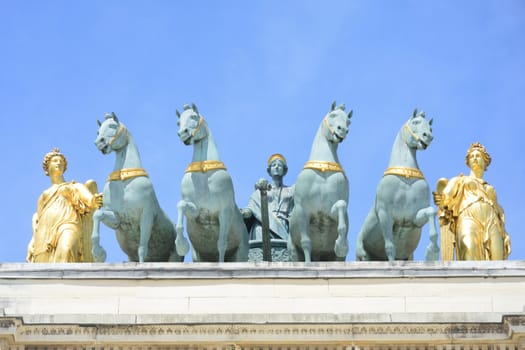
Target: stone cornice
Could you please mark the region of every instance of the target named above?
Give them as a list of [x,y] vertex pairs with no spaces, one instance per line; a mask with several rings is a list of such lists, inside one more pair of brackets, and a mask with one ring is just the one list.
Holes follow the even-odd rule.
[[397,261],[392,263],[384,262],[335,262],[306,264],[302,263],[269,263],[265,262],[253,263],[117,263],[51,264],[0,263],[0,279],[137,279],[144,280],[155,279],[282,279],[343,278],[347,279],[358,278],[444,278],[478,277],[482,278],[495,277],[525,277],[525,261],[491,261],[429,262]]

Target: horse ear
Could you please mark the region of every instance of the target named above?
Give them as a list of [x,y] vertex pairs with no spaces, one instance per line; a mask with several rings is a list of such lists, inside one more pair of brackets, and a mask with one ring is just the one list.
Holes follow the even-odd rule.
[[415,118],[417,115],[417,108],[415,108],[412,115],[412,118]]
[[119,122],[119,120],[114,112],[113,113],[112,111],[111,116],[116,122]]
[[336,101],[334,100],[331,106],[331,111],[334,111],[336,107]]
[[352,119],[351,118],[353,114],[353,110],[350,110],[348,114],[348,119]]
[[200,114],[198,110],[196,105],[193,103],[192,104],[192,109],[199,115]]
[[432,117],[429,121],[429,125],[432,125],[433,123],[433,119]]
[[97,120],[97,123],[99,127],[102,125],[101,121],[99,120]]
[[178,110],[177,108],[176,110],[176,114],[179,119],[181,116],[181,114]]

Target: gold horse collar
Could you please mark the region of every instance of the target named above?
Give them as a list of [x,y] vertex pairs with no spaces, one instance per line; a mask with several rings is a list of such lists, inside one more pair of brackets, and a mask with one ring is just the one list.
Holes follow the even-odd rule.
[[226,170],[226,168],[223,162],[215,160],[204,160],[206,161],[193,162],[189,164],[185,172],[187,173],[190,172],[206,172],[214,170],[222,169]]
[[118,170],[111,173],[108,177],[107,181],[122,181],[142,176],[148,177],[148,175],[146,171],[142,168],[123,168],[125,169]]
[[389,175],[395,175],[402,176],[406,178],[413,178],[424,179],[424,176],[420,170],[415,168],[403,167],[388,167],[384,173],[384,176]]
[[322,172],[344,172],[344,171],[340,164],[336,163],[337,162],[321,161],[307,161],[303,168],[305,169],[309,169],[318,170]]

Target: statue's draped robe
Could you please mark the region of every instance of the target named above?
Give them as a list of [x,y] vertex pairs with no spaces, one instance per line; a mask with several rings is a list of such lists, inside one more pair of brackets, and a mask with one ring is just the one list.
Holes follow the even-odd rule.
[[[504,217],[503,210],[497,202],[496,193],[493,187],[483,180],[461,175],[451,179],[444,190],[443,207],[447,208],[451,217],[450,229],[456,236],[456,250],[458,260],[469,260],[475,258],[482,260],[506,259],[510,252],[505,250],[504,243],[509,239],[504,227]],[[502,244],[492,244],[500,240]],[[467,247],[476,250],[469,252]]]
[[[287,240],[289,232],[289,216],[293,208],[293,198],[294,186],[283,186],[279,188],[273,188],[267,192],[268,202],[269,227],[271,239],[272,238]],[[247,208],[251,210],[253,214],[253,219],[248,223],[248,227],[250,236],[250,240],[262,240],[262,227],[261,204],[260,190],[255,190],[250,198]]]
[[[32,251],[32,257],[31,262],[92,262],[91,253],[87,254],[85,246],[89,242],[85,242],[91,232],[92,224],[91,215],[87,215],[96,207],[94,195],[82,184],[73,181],[53,185],[40,196],[37,209],[33,221],[33,238],[30,244]],[[55,255],[60,239],[73,239],[79,242],[73,245],[77,249],[68,252],[66,261],[58,261]],[[62,237],[65,231],[71,232],[67,237]]]

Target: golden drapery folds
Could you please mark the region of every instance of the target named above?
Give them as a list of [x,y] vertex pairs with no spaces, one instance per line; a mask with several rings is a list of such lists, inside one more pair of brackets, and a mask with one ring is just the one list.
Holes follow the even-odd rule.
[[45,156],[43,164],[44,170],[51,180],[52,185],[42,193],[38,200],[37,211],[33,216],[33,235],[28,247],[27,262],[92,262],[91,248],[92,212],[102,205],[102,196],[97,193],[97,185],[93,180],[89,180],[85,185],[74,181],[64,182],[63,174],[68,166],[65,156],[56,148]]
[[467,152],[466,163],[472,171],[469,175],[461,174],[449,180],[443,178],[438,180],[436,192],[434,192],[434,200],[439,209],[439,215],[441,230],[442,260],[454,260],[454,252],[457,260],[506,260],[511,252],[509,236],[505,230],[504,212],[497,200],[495,189],[483,179],[483,175],[491,161],[491,159],[484,146],[479,143],[473,143]]

